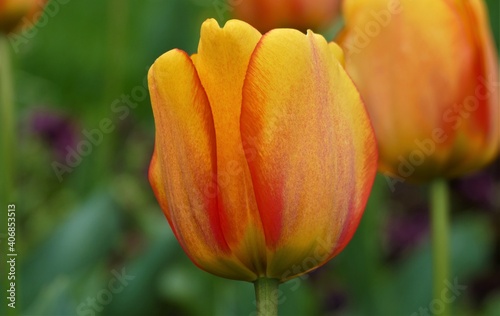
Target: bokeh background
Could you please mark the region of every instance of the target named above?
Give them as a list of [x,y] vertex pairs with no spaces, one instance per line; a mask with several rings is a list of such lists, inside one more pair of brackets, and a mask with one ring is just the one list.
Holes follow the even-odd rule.
[[[191,53],[196,52],[201,22],[212,16],[222,23],[231,17],[231,7],[222,0],[84,0],[51,0],[38,24],[29,31],[11,39],[16,93],[16,149],[17,271],[17,306],[14,315],[254,315],[253,284],[221,279],[201,271],[192,264],[176,241],[153,195],[147,180],[147,171],[154,140],[153,118],[145,83],[148,68],[163,52],[176,47]],[[315,272],[282,285],[280,315],[425,315],[432,301],[431,253],[429,243],[429,216],[427,187],[402,183],[391,190],[383,176],[378,176],[365,215],[353,240],[342,254]],[[452,275],[450,281],[467,287],[456,291],[453,315],[500,316],[500,161],[470,177],[452,181]],[[498,49],[500,9],[498,0],[487,0]],[[323,33],[331,40],[342,21]],[[2,294],[0,314],[5,316],[7,303]],[[89,148],[81,144],[92,138],[94,142]],[[66,160],[68,154],[73,157],[69,166]],[[3,234],[1,248],[5,251]]]

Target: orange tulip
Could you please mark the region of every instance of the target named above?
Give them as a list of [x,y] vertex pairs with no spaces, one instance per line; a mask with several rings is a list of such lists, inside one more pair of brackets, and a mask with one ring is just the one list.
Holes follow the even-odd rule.
[[380,170],[396,177],[417,181],[427,181],[437,177],[456,177],[482,168],[497,155],[500,143],[500,129],[498,62],[489,26],[487,14],[482,0],[459,1],[452,0],[345,0],[344,5],[346,27],[337,39],[346,52],[346,67],[363,97],[375,128],[380,150]]
[[277,0],[273,1],[263,0],[243,0],[237,1],[233,0],[229,2],[234,7],[234,16],[251,24],[262,32],[266,32],[273,28],[282,27],[290,27],[305,31],[309,29],[315,30],[327,27],[338,16],[340,7],[340,0]]
[[149,83],[156,128],[156,142],[149,173],[151,185],[176,237],[193,262],[201,268],[216,275],[233,279],[252,281],[264,276],[284,281],[318,267],[341,251],[353,235],[364,209],[376,170],[377,152],[373,131],[357,90],[341,65],[342,53],[338,46],[311,32],[306,35],[293,29],[276,29],[263,36],[251,26],[238,20],[231,20],[221,29],[214,19],[203,23],[197,55],[189,56],[181,50],[171,50],[160,57],[149,70]]
[[17,30],[28,24],[32,24],[42,10],[47,0],[0,0],[0,31],[6,34]]

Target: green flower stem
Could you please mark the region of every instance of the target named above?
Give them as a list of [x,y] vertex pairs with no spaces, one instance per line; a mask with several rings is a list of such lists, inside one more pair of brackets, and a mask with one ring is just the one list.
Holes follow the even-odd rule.
[[[431,214],[432,236],[433,262],[433,275],[434,299],[440,300],[443,292],[446,291],[445,281],[449,279],[449,192],[447,181],[443,179],[437,179],[431,185]],[[439,315],[446,316],[450,316],[450,308],[449,304],[444,304],[444,311]]]
[[275,279],[265,278],[259,278],[254,282],[255,288],[256,297],[257,313],[258,316],[278,316],[278,294],[279,280]]
[[[0,135],[0,196],[1,220],[2,226],[0,229],[4,239],[0,241],[0,245],[2,256],[7,252],[7,233],[8,205],[15,203],[14,196],[14,149],[13,145],[15,122],[13,83],[10,54],[10,47],[8,38],[0,33]],[[12,316],[17,315],[17,309],[7,307],[8,301],[4,300],[0,309],[0,314]],[[1,266],[1,275],[6,277],[9,271],[9,265],[4,262]],[[7,293],[9,282],[2,281],[0,287],[1,293]],[[3,262],[5,257],[1,257]]]
[[[118,116],[110,111],[112,103],[122,95],[131,93],[123,88],[124,79],[126,75],[125,70],[125,64],[127,47],[127,43],[129,31],[129,2],[120,0],[110,0],[108,3],[106,25],[107,23],[107,49],[105,59],[106,63],[105,70],[103,102],[92,114],[93,124],[100,124],[104,119],[111,120],[114,127],[118,129]],[[117,154],[116,149],[117,141],[120,136],[118,130],[113,130],[112,132],[104,134],[103,140],[98,146],[93,162],[89,166],[93,173],[93,180],[101,179],[105,181],[109,180],[112,176],[111,171],[116,163],[117,159]]]
[[9,42],[7,38],[0,34],[0,121],[1,137],[0,172],[2,185],[0,190],[2,195],[0,200],[2,209],[6,210],[7,204],[15,202],[12,200],[13,188],[13,181],[14,175],[13,168],[13,155],[14,119],[14,114],[13,85],[11,65],[9,50]]

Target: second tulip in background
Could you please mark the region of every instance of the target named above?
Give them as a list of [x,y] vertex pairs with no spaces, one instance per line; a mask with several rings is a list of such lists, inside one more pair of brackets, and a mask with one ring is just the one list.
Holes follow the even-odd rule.
[[458,177],[482,168],[496,157],[500,143],[500,123],[498,61],[483,0],[459,1],[437,0],[400,0],[395,11],[392,4],[396,1],[382,0],[346,0],[344,4],[345,26],[337,40],[346,52],[346,67],[364,99],[376,132],[380,153],[380,171],[389,174],[402,181],[427,181],[441,177]]

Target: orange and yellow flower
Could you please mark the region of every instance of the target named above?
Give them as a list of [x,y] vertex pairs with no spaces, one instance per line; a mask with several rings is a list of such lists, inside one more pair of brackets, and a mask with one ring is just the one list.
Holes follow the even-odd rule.
[[489,26],[487,14],[482,0],[459,1],[455,0],[346,0],[344,4],[345,28],[337,40],[346,52],[346,67],[364,99],[374,126],[379,145],[381,171],[400,178],[418,181],[427,181],[437,177],[457,177],[481,168],[494,159],[498,153],[500,142],[500,123],[498,61]]
[[35,23],[37,16],[42,11],[47,0],[0,0],[0,31],[6,34],[17,30],[27,25]]
[[275,0],[271,1],[265,0],[243,0],[241,1],[232,1],[235,17],[251,24],[262,32],[266,32],[274,28],[283,27],[290,27],[305,31],[309,29],[317,30],[329,26],[339,14],[340,8],[340,0]]
[[338,46],[311,32],[306,35],[293,29],[276,29],[263,36],[251,26],[238,20],[231,20],[221,29],[214,20],[207,20],[202,27],[198,52],[190,57],[185,52],[174,49],[161,56],[149,70],[149,83],[156,128],[155,149],[151,163],[149,177],[152,187],[177,239],[194,263],[204,270],[226,278],[253,281],[260,277],[274,278],[284,281],[320,266],[341,251],[351,238],[360,220],[376,172],[377,152],[373,131],[360,96],[341,64],[342,53]]

